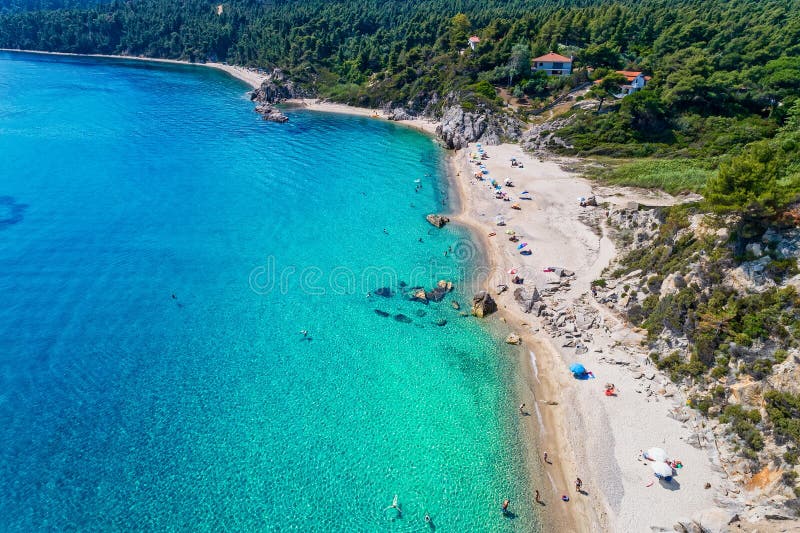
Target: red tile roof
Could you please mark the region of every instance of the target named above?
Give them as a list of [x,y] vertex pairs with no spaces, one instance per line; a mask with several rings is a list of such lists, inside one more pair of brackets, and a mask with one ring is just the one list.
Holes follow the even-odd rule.
[[533,59],[532,61],[537,62],[560,62],[571,63],[573,59],[551,52],[547,54]]
[[480,42],[480,38],[477,36],[471,36],[470,38],[469,36],[469,41],[473,43],[478,43]]
[[630,82],[632,81],[640,75],[643,74],[639,71],[616,71],[617,73],[622,75],[623,76]]

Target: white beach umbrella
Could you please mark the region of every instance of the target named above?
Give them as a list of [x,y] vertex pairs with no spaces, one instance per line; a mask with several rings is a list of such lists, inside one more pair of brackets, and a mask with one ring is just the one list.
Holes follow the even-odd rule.
[[650,465],[652,469],[656,475],[664,477],[669,477],[673,475],[673,471],[672,467],[665,462],[654,462]]
[[667,459],[667,452],[663,449],[654,447],[647,450],[646,454],[647,458],[653,461],[660,462],[665,462]]

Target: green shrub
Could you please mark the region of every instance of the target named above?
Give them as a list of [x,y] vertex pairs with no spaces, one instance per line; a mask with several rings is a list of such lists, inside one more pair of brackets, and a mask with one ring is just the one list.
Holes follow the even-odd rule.
[[776,434],[787,438],[791,440],[796,444],[800,444],[800,396],[789,393],[772,390],[766,393],[764,396],[768,416],[774,428]]
[[798,454],[796,449],[793,448],[788,450],[784,453],[783,457],[787,464],[794,466],[798,464],[798,458],[799,460]]
[[764,358],[759,358],[751,363],[745,364],[742,371],[757,380],[761,380],[772,373],[773,360]]
[[758,410],[748,410],[739,405],[727,405],[720,416],[720,422],[731,424],[731,429],[748,447],[751,451],[760,451],[764,446],[764,441],[763,436],[756,426],[762,420]]
[[702,190],[708,180],[717,173],[699,160],[675,159],[643,159],[620,163],[595,171],[595,177],[606,183],[614,185],[661,189],[673,194],[684,192],[697,192]]

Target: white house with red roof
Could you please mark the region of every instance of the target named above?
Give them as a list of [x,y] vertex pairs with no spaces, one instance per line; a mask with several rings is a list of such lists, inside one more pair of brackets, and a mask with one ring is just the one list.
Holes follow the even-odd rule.
[[[620,85],[621,89],[620,93],[613,95],[619,98],[629,95],[642,89],[651,78],[650,76],[645,76],[641,71],[615,71],[626,79],[627,83]],[[597,80],[593,83],[598,84],[602,80]]]
[[477,36],[470,36],[468,40],[468,44],[473,51],[474,51],[477,44],[481,41],[479,37]]
[[573,61],[572,59],[553,52],[544,55],[533,59],[531,67],[535,70],[540,70],[545,72],[549,75],[558,76],[566,76],[571,74]]
[[641,71],[621,71],[615,71],[625,77],[628,83],[622,86],[625,95],[629,95],[645,87],[646,83],[652,78],[649,76],[645,76]]

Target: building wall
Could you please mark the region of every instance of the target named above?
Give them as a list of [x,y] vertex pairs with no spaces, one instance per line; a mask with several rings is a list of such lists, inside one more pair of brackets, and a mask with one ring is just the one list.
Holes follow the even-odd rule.
[[550,75],[567,75],[571,74],[572,62],[566,62],[561,63],[555,62],[534,62],[533,67],[536,70],[542,70],[546,72]]

